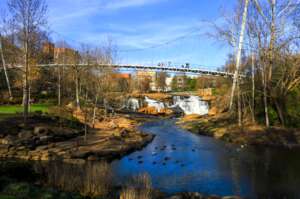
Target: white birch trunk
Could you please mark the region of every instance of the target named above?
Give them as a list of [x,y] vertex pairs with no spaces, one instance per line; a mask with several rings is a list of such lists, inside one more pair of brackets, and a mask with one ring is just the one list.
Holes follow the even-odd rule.
[[4,56],[2,42],[2,37],[0,33],[0,51],[2,63],[4,71],[5,76],[8,89],[8,91],[10,99],[11,101],[13,98],[13,97],[12,93],[9,79],[7,71],[6,64]]
[[235,70],[233,82],[231,94],[230,101],[229,109],[232,110],[234,96],[236,88],[238,82],[240,65],[242,49],[244,40],[244,35],[246,26],[248,11],[249,0],[245,0],[245,4],[244,9],[242,23],[241,30],[240,34],[238,47],[236,59],[236,68]]

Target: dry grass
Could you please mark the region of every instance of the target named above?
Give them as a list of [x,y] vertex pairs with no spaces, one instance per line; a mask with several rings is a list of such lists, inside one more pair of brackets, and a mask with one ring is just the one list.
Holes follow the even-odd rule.
[[93,163],[91,162],[84,165],[65,164],[56,162],[51,162],[45,167],[43,167],[46,174],[47,178],[46,184],[60,189],[69,192],[77,192],[81,193],[81,195],[90,197],[101,196],[107,196],[111,192],[112,186],[112,173],[109,164],[102,162]]
[[152,185],[150,177],[148,174],[143,174],[133,178],[133,179],[122,191],[120,195],[120,199],[151,199],[152,197]]

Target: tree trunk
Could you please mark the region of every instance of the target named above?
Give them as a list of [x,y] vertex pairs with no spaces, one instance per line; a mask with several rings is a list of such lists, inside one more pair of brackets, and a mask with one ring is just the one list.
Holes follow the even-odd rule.
[[252,57],[252,104],[251,102],[252,110],[252,121],[253,123],[257,122],[255,120],[255,56],[253,52]]
[[9,97],[11,101],[13,98],[13,97],[12,93],[9,79],[7,71],[6,64],[4,56],[2,42],[2,37],[0,33],[0,51],[2,63],[4,71],[5,76],[8,89]]
[[88,128],[87,121],[88,123],[87,119],[88,115],[87,117],[87,110],[85,110],[84,113],[84,119],[85,117],[84,126],[84,140],[86,143],[87,139]]
[[80,109],[80,104],[79,91],[80,93],[79,88],[79,72],[77,68],[77,67],[76,65],[75,74],[75,88],[76,86],[75,90],[76,94],[75,92],[76,98],[76,106],[79,111]]
[[263,93],[264,108],[265,116],[265,123],[266,127],[269,127],[270,125],[269,121],[268,106],[267,91],[267,86],[266,79],[265,68],[266,67],[262,68],[262,73]]
[[96,95],[94,108],[93,112],[93,116],[92,123],[94,129],[95,126],[96,112],[97,106],[98,96]]
[[242,114],[241,99],[240,86],[240,82],[238,79],[237,83],[237,87],[238,103],[238,123],[239,127],[242,127]]
[[[272,77],[272,71],[274,63],[274,52],[276,37],[276,4],[276,0],[271,0],[271,13],[272,17],[271,26],[271,31],[270,46],[270,50],[269,54],[270,56],[268,72],[268,78],[267,80],[270,84]],[[268,84],[268,86],[270,86],[272,85]]]
[[104,98],[103,102],[105,114],[105,116],[106,118],[108,113],[107,106],[107,100]]
[[61,66],[58,66],[58,106],[61,106]]
[[248,11],[249,0],[245,0],[245,4],[244,9],[242,22],[240,35],[239,42],[236,59],[236,67],[234,75],[233,83],[232,88],[230,102],[229,109],[232,110],[233,100],[235,93],[236,88],[239,76],[239,72],[240,66],[242,49],[244,40],[244,35],[246,26]]
[[25,36],[26,39],[25,44],[24,60],[25,62],[25,75],[24,90],[24,94],[23,92],[24,98],[24,105],[23,103],[24,109],[23,114],[24,118],[24,122],[26,126],[27,125],[27,121],[29,110],[29,60],[28,43],[28,36]]
[[276,109],[277,114],[279,118],[280,122],[283,127],[285,126],[285,101],[284,97],[279,98],[281,99],[275,99],[274,101]]

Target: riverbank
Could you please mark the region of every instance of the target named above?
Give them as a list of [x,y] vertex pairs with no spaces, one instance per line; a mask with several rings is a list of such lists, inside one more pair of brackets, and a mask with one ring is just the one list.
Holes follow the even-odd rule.
[[296,147],[300,147],[300,129],[286,129],[277,127],[265,128],[261,126],[257,125],[249,124],[242,127],[237,126],[236,122],[231,120],[228,115],[224,114],[220,114],[216,116],[210,116],[202,117],[194,115],[187,116],[180,119],[177,123],[179,126],[193,133],[201,135],[209,136],[226,141],[232,143],[240,145],[252,145],[261,146],[278,147],[291,148]]
[[99,162],[96,164],[74,165],[57,162],[42,163],[23,161],[8,160],[4,162],[0,162],[0,199],[7,199],[30,198],[34,199],[47,198],[70,199],[96,198],[119,199],[127,199],[131,198],[136,199],[240,199],[240,197],[234,196],[230,196],[222,197],[214,195],[207,196],[196,192],[184,192],[170,195],[154,189],[151,185],[151,178],[146,174],[141,174],[134,177],[128,181],[129,184],[121,186],[115,186],[112,182],[112,172],[107,164],[103,162]]
[[40,115],[36,115],[29,118],[27,127],[23,126],[23,117],[11,117],[4,119],[0,122],[0,158],[14,158],[26,160],[40,160],[44,161],[55,160],[61,160],[72,163],[83,163],[89,160],[112,160],[123,156],[133,151],[140,149],[152,140],[154,136],[143,133],[137,130],[138,123],[125,115],[118,115],[113,117],[107,118],[97,122],[94,129],[88,127],[88,132],[86,136],[84,134],[85,125],[77,120],[67,120],[55,117]]

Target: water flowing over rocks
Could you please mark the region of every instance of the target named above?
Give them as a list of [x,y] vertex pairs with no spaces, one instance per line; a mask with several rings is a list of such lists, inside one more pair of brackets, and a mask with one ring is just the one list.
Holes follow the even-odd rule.
[[208,102],[202,100],[200,97],[196,96],[184,97],[178,96],[174,96],[173,101],[174,99],[174,105],[172,106],[179,106],[183,111],[186,115],[190,115],[194,114],[201,115],[207,115],[209,111],[209,107]]
[[138,111],[138,112],[153,115],[163,115],[182,114],[189,115],[196,114],[201,116],[209,114],[215,114],[216,110],[209,110],[209,105],[207,101],[202,100],[202,98],[198,96],[172,96],[174,97],[169,96],[166,98],[153,99],[147,96],[143,96],[139,98],[129,98],[126,104],[127,109],[135,112]]
[[136,98],[131,98],[127,101],[126,108],[135,112],[139,110],[140,108],[140,103],[138,99]]

